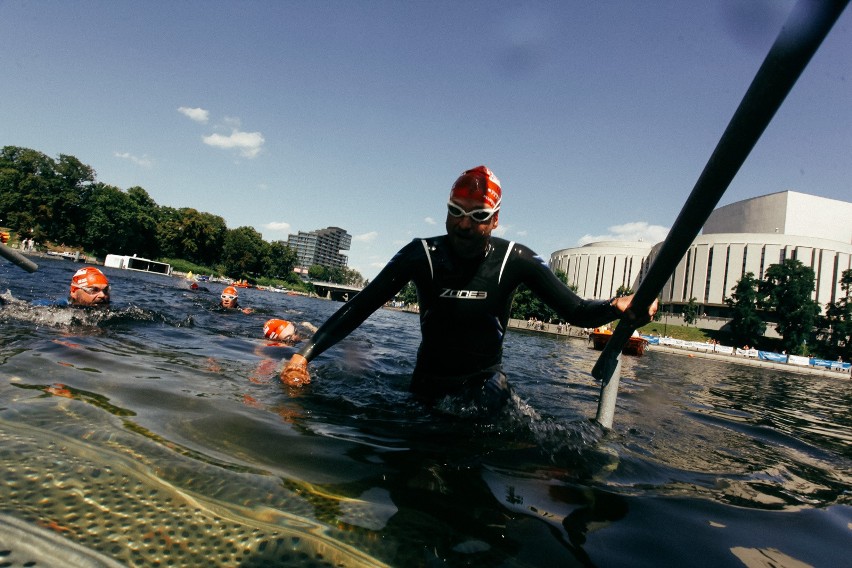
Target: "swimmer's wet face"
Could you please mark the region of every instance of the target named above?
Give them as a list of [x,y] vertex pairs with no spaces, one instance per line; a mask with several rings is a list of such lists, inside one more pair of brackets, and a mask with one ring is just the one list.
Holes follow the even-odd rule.
[[81,306],[106,305],[110,303],[110,290],[109,285],[93,285],[77,288],[71,295],[71,300],[72,304]]
[[455,253],[464,258],[474,258],[483,254],[486,250],[491,232],[497,227],[502,195],[502,190],[499,181],[487,167],[481,166],[464,172],[453,185],[447,206],[446,228],[449,242]]
[[107,305],[110,303],[110,292],[109,283],[105,275],[98,269],[94,267],[84,267],[77,271],[72,278],[69,294],[69,299],[72,305],[82,306]]
[[220,303],[222,307],[230,309],[237,307],[238,301],[238,295],[236,289],[231,286],[227,286],[223,291],[220,297],[221,301]]

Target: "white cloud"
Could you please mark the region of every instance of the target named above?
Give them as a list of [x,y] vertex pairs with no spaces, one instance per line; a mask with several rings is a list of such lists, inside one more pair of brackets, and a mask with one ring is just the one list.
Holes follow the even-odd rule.
[[437,222],[434,218],[430,217],[426,217],[424,220],[427,224],[432,225],[436,225],[437,223]]
[[651,225],[646,222],[632,222],[619,225],[608,227],[609,234],[597,235],[585,235],[578,240],[580,246],[594,242],[605,241],[641,241],[653,244],[659,243],[665,239],[669,230],[668,228],[656,225]]
[[262,226],[270,231],[283,232],[289,232],[291,227],[290,223],[284,222],[271,222]]
[[151,159],[144,155],[142,157],[138,157],[126,152],[114,152],[114,156],[119,158],[126,159],[137,165],[144,167],[149,168],[153,166],[153,162]]
[[264,138],[260,132],[242,132],[234,129],[229,136],[214,133],[208,136],[204,136],[202,139],[205,144],[216,147],[227,149],[237,148],[242,156],[248,158],[253,158],[257,156],[265,142]]
[[183,107],[179,107],[177,110],[194,121],[201,123],[207,123],[209,119],[209,111],[199,108]]
[[375,240],[378,236],[378,232],[374,231],[360,235],[354,236],[353,240],[360,242],[371,242]]
[[499,223],[497,227],[493,229],[492,234],[498,237],[503,237],[507,234],[508,228],[508,227],[501,225],[500,226]]

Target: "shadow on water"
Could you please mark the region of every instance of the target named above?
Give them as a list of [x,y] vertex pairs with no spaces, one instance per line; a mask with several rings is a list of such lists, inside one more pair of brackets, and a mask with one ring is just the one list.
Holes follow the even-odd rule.
[[588,373],[597,354],[581,341],[509,333],[505,350],[506,369],[515,390],[509,409],[496,420],[482,420],[477,409],[449,399],[430,409],[410,398],[407,388],[419,335],[416,315],[382,310],[313,364],[314,383],[298,392],[285,390],[276,379],[281,362],[296,350],[263,342],[262,323],[271,316],[319,325],[341,304],[249,289],[241,291],[241,303],[254,309],[251,315],[217,309],[218,287],[191,292],[180,279],[106,269],[113,289],[113,304],[108,310],[33,307],[30,300],[61,297],[77,264],[48,260],[35,275],[21,275],[0,264],[0,288],[7,303],[0,309],[0,464],[6,475],[0,494],[0,547],[11,561],[48,564],[60,557],[61,543],[77,543],[73,552],[95,565],[345,566],[650,566],[671,565],[752,566],[843,565],[851,521],[850,381],[793,376],[657,353],[625,361],[614,430],[605,433],[587,418],[595,414],[598,386]]

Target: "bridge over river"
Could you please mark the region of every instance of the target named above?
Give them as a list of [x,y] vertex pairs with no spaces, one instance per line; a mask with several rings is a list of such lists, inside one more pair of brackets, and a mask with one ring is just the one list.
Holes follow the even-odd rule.
[[318,282],[314,281],[312,283],[319,297],[325,298],[337,301],[345,302],[357,295],[363,288],[328,282]]

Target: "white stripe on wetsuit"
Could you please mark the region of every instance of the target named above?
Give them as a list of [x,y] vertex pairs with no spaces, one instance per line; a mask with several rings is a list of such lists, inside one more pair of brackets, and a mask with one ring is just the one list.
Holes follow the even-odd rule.
[[498,278],[498,285],[502,278],[502,274],[504,270],[506,264],[516,242],[511,241],[508,246],[505,256],[503,260]]
[[420,239],[426,253],[427,260],[429,265],[431,277],[434,279],[434,272],[431,257],[429,250],[429,247],[425,239]]

